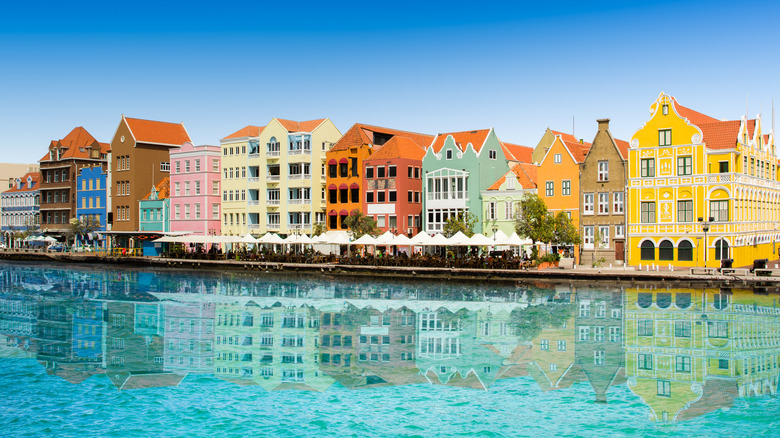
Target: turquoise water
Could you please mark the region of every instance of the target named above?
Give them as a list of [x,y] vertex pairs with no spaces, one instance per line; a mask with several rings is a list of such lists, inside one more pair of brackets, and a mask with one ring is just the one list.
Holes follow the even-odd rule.
[[[410,283],[260,274],[144,271],[132,269],[85,269],[68,266],[0,263],[0,394],[0,423],[8,436],[148,436],[161,433],[171,436],[718,436],[774,436],[780,407],[775,397],[778,347],[761,339],[777,339],[773,298],[746,291],[700,291],[701,300],[688,290],[609,290],[549,284],[503,285],[421,282]],[[679,331],[676,346],[669,344],[663,321],[692,319],[691,332]],[[731,322],[726,332],[695,323],[704,313],[709,321],[719,321],[713,305]],[[638,335],[633,327],[651,312],[656,336]],[[760,324],[768,329],[747,342],[736,324]],[[637,354],[656,354],[651,371],[637,367]],[[648,292],[664,308],[641,308]],[[657,395],[656,381],[670,382],[670,395]],[[673,358],[673,373],[662,367],[666,356]],[[692,305],[685,306],[686,293],[693,296]],[[667,292],[677,305],[666,306]],[[652,413],[668,410],[666,419]],[[653,393],[641,389],[651,382]]]

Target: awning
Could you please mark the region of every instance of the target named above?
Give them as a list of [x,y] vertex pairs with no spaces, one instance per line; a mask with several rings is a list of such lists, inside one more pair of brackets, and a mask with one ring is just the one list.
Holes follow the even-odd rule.
[[361,187],[358,184],[353,182],[350,186],[350,189],[358,189]]
[[338,215],[336,211],[335,210],[331,210],[328,214],[330,216],[336,216]]
[[345,183],[341,183],[343,184],[340,184],[339,189],[344,190],[348,189],[348,187]]
[[332,184],[328,186],[328,190],[337,190],[337,186],[334,184]]
[[348,162],[349,162],[347,158],[342,158],[339,160],[339,164],[348,164]]
[[349,214],[347,210],[343,209],[342,209],[339,214],[342,216],[347,216]]
[[334,159],[332,159],[328,161],[328,165],[336,165],[338,164],[336,160]]

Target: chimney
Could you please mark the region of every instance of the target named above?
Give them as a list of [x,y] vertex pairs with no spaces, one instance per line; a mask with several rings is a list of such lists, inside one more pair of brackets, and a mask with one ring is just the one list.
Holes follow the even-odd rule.
[[606,118],[604,119],[598,119],[597,121],[598,125],[598,129],[599,131],[608,130],[609,126],[610,119]]

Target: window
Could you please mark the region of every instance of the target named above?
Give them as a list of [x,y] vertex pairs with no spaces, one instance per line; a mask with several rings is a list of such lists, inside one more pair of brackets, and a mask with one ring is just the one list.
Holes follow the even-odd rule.
[[715,243],[715,260],[721,260],[729,258],[729,245],[727,241],[723,239],[718,239]]
[[554,154],[554,163],[557,164],[562,163],[562,154]]
[[661,261],[674,261],[674,247],[672,242],[668,240],[664,240],[659,243],[658,260]]
[[212,184],[212,195],[217,196],[219,195],[219,181],[213,181]]
[[594,226],[584,226],[583,231],[583,243],[584,247],[589,249],[593,248],[594,242]]
[[219,217],[219,204],[215,203],[213,204],[212,205],[212,219],[218,219]]
[[618,214],[624,213],[624,192],[613,192],[613,213]]
[[667,104],[663,104],[662,107],[662,114],[664,115],[668,115],[669,109],[669,105]]
[[180,161],[176,161],[175,164],[175,173],[181,173],[180,165]]
[[566,180],[562,181],[562,195],[565,196],[570,196],[571,194],[571,181],[569,180]]
[[599,247],[603,249],[605,248],[609,248],[609,238],[610,240],[609,226],[599,226],[599,234],[600,242]]
[[594,194],[592,193],[586,193],[582,196],[584,197],[583,202],[583,214],[593,214],[594,210]]
[[655,160],[652,158],[648,159],[640,159],[640,177],[655,177]]
[[671,397],[671,388],[670,381],[665,381],[659,380],[657,383],[657,396]]
[[692,156],[681,156],[677,158],[677,172],[678,176],[684,176],[692,174]]
[[200,172],[201,168],[200,161],[200,159],[195,159],[195,170],[196,172]]
[[446,152],[446,158],[447,160],[451,160],[453,158],[453,154],[451,149],[448,149]]
[[605,364],[605,351],[603,350],[594,350],[594,365],[597,366],[604,366]]
[[725,221],[729,220],[729,200],[718,200],[716,201],[710,201],[710,217],[712,217],[714,221],[718,222]]
[[690,200],[677,201],[677,222],[693,222],[693,202],[694,201]]
[[498,159],[497,158],[497,152],[498,151],[490,149],[492,150],[489,150],[489,159],[494,160]]
[[377,178],[385,178],[386,168],[383,166],[381,166],[376,168],[377,170]]
[[609,214],[609,193],[599,193],[598,196],[598,213],[601,214]]
[[672,144],[671,135],[671,129],[665,129],[657,131],[659,135],[658,138],[659,140],[658,145],[661,146],[668,146]]
[[505,202],[505,219],[514,219],[515,215],[514,214],[515,210],[513,201],[509,200],[508,200],[506,201]]
[[579,327],[578,340],[581,341],[589,341],[590,337],[590,327],[586,326],[581,326]]
[[654,330],[653,320],[646,319],[642,319],[637,321],[637,332],[638,336],[653,336]]
[[640,247],[640,260],[655,260],[655,246],[653,242],[649,240],[645,240]]
[[396,166],[389,166],[388,171],[388,177],[392,177],[390,178],[396,177]]
[[487,215],[489,220],[495,220],[496,218],[496,201],[492,201],[488,203]]
[[552,181],[546,181],[545,184],[545,196],[550,197],[554,196],[554,182]]
[[195,181],[195,193],[196,195],[200,195],[201,194],[200,185],[200,181]]
[[547,339],[541,339],[540,342],[540,349],[544,351],[548,351],[549,349],[549,340]]
[[604,182],[608,181],[609,177],[608,178],[609,168],[609,162],[607,161],[599,161],[598,164],[598,181],[603,182]]
[[653,370],[653,358],[651,354],[638,354],[637,359],[637,365],[638,369],[645,370]]
[[[369,203],[373,203],[374,201],[374,192],[366,192],[366,202]],[[335,191],[331,191],[334,193],[335,193]]]
[[640,223],[655,223],[656,221],[655,202],[641,202],[641,210]]
[[388,194],[388,201],[391,202],[396,202],[397,200],[397,192],[395,191],[389,191]]
[[685,240],[679,242],[678,247],[678,261],[693,261],[693,247],[692,242]]
[[566,340],[558,340],[557,343],[557,350],[560,351],[566,351]]
[[691,328],[692,326],[690,321],[675,321],[674,325],[675,331],[675,337],[679,337],[690,338],[691,336]]
[[367,179],[372,179],[374,176],[374,168],[372,167],[366,167],[366,172],[365,174]]

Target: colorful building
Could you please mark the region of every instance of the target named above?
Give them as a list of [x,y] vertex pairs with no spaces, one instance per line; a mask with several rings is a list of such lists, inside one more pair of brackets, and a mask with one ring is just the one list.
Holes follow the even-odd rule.
[[[577,141],[573,136],[566,134],[555,135],[555,136],[546,153],[539,163],[537,173],[538,195],[545,203],[550,213],[557,214],[564,211],[569,217],[575,227],[579,230],[580,222],[580,164],[583,163],[591,145],[581,140]],[[579,263],[579,252],[578,247],[574,246],[572,253],[575,263]],[[592,203],[583,205],[584,212],[589,212],[588,205],[592,208]],[[545,132],[545,137],[549,134]]]
[[622,264],[625,260],[625,237],[626,211],[625,207],[626,163],[628,156],[628,143],[614,138],[609,130],[609,119],[599,119],[598,130],[591,146],[580,167],[580,176],[579,180],[581,204],[580,214],[581,220],[580,234],[582,238],[581,255],[581,263],[586,265],[613,264]]
[[151,190],[148,195],[138,202],[139,214],[139,231],[149,231],[166,232],[170,231],[170,177],[165,177],[155,186]]
[[515,232],[515,225],[519,208],[519,204],[524,195],[528,193],[533,194],[537,193],[537,166],[529,163],[517,163],[509,171],[481,193],[483,205],[482,209],[485,220],[484,232],[493,235],[495,231],[501,231],[508,236]]
[[722,121],[682,106],[671,96],[662,92],[651,106],[651,118],[632,137],[629,150],[628,171],[628,248],[630,265],[649,264],[689,267],[698,266],[719,267],[721,259],[732,259],[735,266],[752,265],[753,259],[777,257],[778,225],[780,218],[780,186],[777,169],[778,164],[773,133],[764,134],[760,118]]
[[82,127],[76,127],[67,136],[59,140],[51,141],[48,151],[40,160],[41,174],[40,190],[41,194],[41,229],[45,232],[61,234],[70,231],[70,220],[77,217],[77,177],[82,167],[95,167],[106,168],[110,146],[106,143],[100,143]]
[[509,163],[516,163],[520,161],[511,150],[516,145],[506,146],[498,139],[493,128],[479,130],[438,134],[427,151],[423,159],[424,183],[424,211],[425,231],[432,234],[442,232],[445,223],[452,217],[462,216],[470,212],[478,218],[473,232],[483,232],[486,222],[483,213],[481,193],[509,171]]
[[[327,226],[329,230],[347,230],[344,220],[356,210],[366,213],[363,207],[377,202],[368,203],[361,191],[366,175],[361,173],[366,168],[364,161],[376,153],[395,136],[405,137],[420,146],[429,144],[432,137],[427,135],[362,124],[354,124],[326,153],[327,185],[326,189],[327,203]],[[389,200],[390,191],[386,185],[398,178],[397,174],[392,179],[388,176],[383,177],[381,192],[385,193],[386,199],[380,203],[385,207],[372,207],[372,215],[387,217],[386,228],[389,224],[389,211],[394,209]],[[371,187],[377,186],[372,191],[376,193],[380,191],[379,184],[371,182]],[[396,171],[404,171],[396,165]],[[379,181],[378,176],[371,181]],[[393,152],[388,155],[399,155]],[[396,204],[398,194],[396,190]],[[396,218],[396,229],[398,223]]]
[[191,141],[185,127],[181,124],[130,118],[123,115],[111,143],[112,156],[109,171],[109,180],[108,185],[111,189],[111,205],[109,205],[109,221],[112,225],[111,231],[128,233],[140,231],[140,211],[137,202],[146,197],[150,189],[170,175],[170,151],[180,148],[183,143]]
[[250,182],[259,182],[259,174],[247,174],[248,155],[260,155],[259,136],[264,128],[250,125],[220,140],[222,152],[221,163],[222,174],[221,181],[221,212],[222,216],[221,231],[223,235],[243,236],[250,232],[260,234],[259,223],[247,224],[247,210],[248,206],[247,195],[248,186]]
[[[76,183],[77,189],[77,201],[76,216],[82,224],[88,224],[92,231],[105,231],[107,222],[107,172],[105,168],[101,166],[93,166],[91,167],[84,167],[79,170]],[[98,241],[102,239],[99,234],[92,234],[84,237],[91,241]]]
[[13,187],[0,194],[0,204],[2,208],[0,215],[0,225],[2,232],[2,241],[9,248],[16,247],[21,244],[21,233],[34,232],[38,230],[40,223],[40,215],[39,211],[40,201],[40,192],[39,188],[40,172],[26,173],[24,176],[15,178]]
[[172,168],[170,179],[170,185],[172,189],[170,193],[170,231],[177,232],[188,232],[194,235],[219,235],[221,231],[220,198],[220,168],[221,148],[217,146],[200,145],[196,146],[189,142],[185,142],[180,149],[171,151],[170,156]]
[[[433,137],[417,135],[416,139],[395,135],[376,152],[364,160],[363,185],[364,196],[361,211],[374,219],[380,231],[390,231],[396,234],[406,234],[409,238],[422,231],[422,158]],[[416,141],[427,141],[421,145]]]

